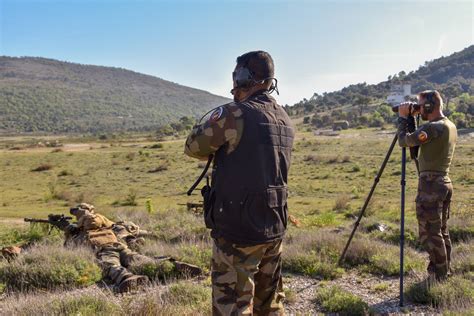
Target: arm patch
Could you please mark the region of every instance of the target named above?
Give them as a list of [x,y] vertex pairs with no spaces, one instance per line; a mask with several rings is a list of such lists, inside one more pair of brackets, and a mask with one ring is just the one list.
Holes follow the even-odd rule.
[[209,121],[214,122],[218,121],[221,118],[224,111],[224,110],[223,106],[219,106],[210,116]]
[[426,142],[428,139],[428,134],[424,131],[420,131],[418,135],[418,141],[419,139],[420,143],[422,143]]

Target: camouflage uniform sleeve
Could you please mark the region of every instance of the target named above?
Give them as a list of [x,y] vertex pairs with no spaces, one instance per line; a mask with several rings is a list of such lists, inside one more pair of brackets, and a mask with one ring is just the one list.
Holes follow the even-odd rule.
[[398,133],[399,139],[399,145],[402,147],[410,147],[419,146],[427,143],[436,138],[440,136],[442,132],[435,124],[429,123],[423,125],[417,129],[412,133],[408,132],[408,119],[400,117],[398,121],[399,123]]
[[212,113],[209,119],[202,124],[195,126],[186,141],[185,146],[184,153],[191,157],[203,160],[207,159],[209,155],[215,153],[221,146],[228,145],[227,153],[229,153],[235,149],[239,142],[242,134],[243,126],[242,111],[237,104],[231,103],[231,104],[219,107]]

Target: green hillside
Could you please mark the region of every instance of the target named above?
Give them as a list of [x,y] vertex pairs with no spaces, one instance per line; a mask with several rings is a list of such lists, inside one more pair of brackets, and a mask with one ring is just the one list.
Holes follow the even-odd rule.
[[187,87],[154,77],[119,68],[85,65],[40,58],[17,58],[0,56],[0,132],[54,132],[58,133],[71,132],[103,132],[133,130],[152,130],[186,116],[196,116],[211,108],[229,101],[228,99],[200,90]]
[[458,127],[473,126],[474,120],[474,44],[459,52],[427,62],[416,70],[408,73],[401,71],[397,74],[388,76],[387,80],[377,84],[369,85],[365,83],[354,84],[337,91],[320,94],[315,93],[310,99],[304,99],[293,106],[287,108],[289,113],[296,116],[309,116],[304,122],[320,127],[330,126],[334,120],[348,120],[352,126],[379,126],[385,122],[389,122],[394,118],[388,105],[384,105],[387,96],[393,84],[406,83],[412,85],[412,93],[417,93],[429,89],[438,89],[445,98],[446,112],[457,123]]

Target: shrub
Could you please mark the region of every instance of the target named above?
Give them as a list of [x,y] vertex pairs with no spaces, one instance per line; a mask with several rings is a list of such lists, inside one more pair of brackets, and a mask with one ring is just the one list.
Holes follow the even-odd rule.
[[59,172],[58,175],[60,177],[72,175],[72,172],[71,172],[67,170],[63,170]]
[[42,240],[45,236],[49,236],[50,238],[54,238],[60,235],[58,231],[54,229],[49,235],[49,224],[42,224],[36,223],[31,225],[26,229],[1,229],[0,238],[0,247],[6,246],[27,244],[28,243],[33,243]]
[[[323,267],[327,267],[327,263],[335,267],[341,253],[347,241],[347,236],[324,230],[318,232],[300,231],[293,235],[288,236],[286,251],[283,255],[284,268],[291,270],[293,265],[299,269],[296,272],[314,276],[318,273],[309,273],[318,269],[323,269],[318,266],[312,268],[310,263],[315,261],[326,263]],[[378,241],[370,240],[365,236],[357,234],[352,241],[346,253],[344,263],[344,267],[359,267],[367,272],[375,274],[392,275],[398,275],[399,267],[399,250],[398,246],[388,244]],[[424,257],[420,254],[413,250],[408,248],[405,252],[404,271],[407,273],[413,270],[419,271],[424,270]],[[306,256],[309,257],[307,259],[301,258]],[[338,272],[334,275],[337,277]]]
[[472,308],[472,304],[474,303],[474,283],[460,276],[454,276],[443,282],[434,282],[430,284],[426,281],[420,281],[412,284],[406,291],[406,297],[414,303],[429,304],[436,308],[452,310],[460,310],[468,308]]
[[8,263],[3,263],[0,267],[0,282],[5,283],[8,291],[29,291],[43,289],[66,289],[87,286],[93,284],[101,279],[101,270],[95,262],[95,258],[93,254],[90,250],[83,248],[68,249],[60,247],[56,245],[40,245],[22,254],[15,261]]
[[322,159],[321,157],[313,154],[309,155],[308,155],[303,158],[303,161],[310,163],[315,163],[313,164],[321,163]]
[[328,164],[332,164],[337,163],[340,161],[340,157],[338,156],[332,156],[334,157],[330,157],[327,162]]
[[53,168],[54,167],[50,164],[44,163],[42,164],[41,164],[37,167],[32,169],[31,171],[34,172],[38,172],[47,171]]
[[352,167],[351,172],[359,172],[361,169],[359,165],[357,164],[356,164]]
[[170,286],[169,291],[164,294],[163,299],[165,302],[173,305],[190,306],[198,308],[203,308],[208,307],[211,300],[211,295],[210,288],[188,282],[181,282]]
[[358,297],[344,290],[337,286],[333,286],[331,287],[324,287],[317,291],[316,298],[317,301],[322,307],[326,312],[334,313],[338,313],[340,315],[364,315],[368,314],[369,310],[368,304]]
[[343,157],[341,162],[346,163],[350,162],[350,156],[347,155]]
[[319,214],[315,216],[309,217],[308,217],[304,220],[305,224],[309,227],[312,226],[321,227],[336,226],[340,223],[338,219],[336,218],[336,214],[332,213],[322,213],[324,214]]
[[147,148],[154,149],[159,149],[163,148],[163,144],[161,143],[158,143],[151,145]]
[[111,204],[113,205],[128,206],[136,206],[138,205],[136,199],[137,199],[137,195],[136,191],[132,190],[131,189],[123,201],[115,201]]
[[204,272],[209,272],[212,254],[211,246],[207,243],[196,243],[190,242],[182,244],[179,250],[179,259],[187,263],[193,264],[198,266],[204,270]]
[[165,164],[163,164],[155,168],[148,171],[148,173],[155,173],[168,170],[168,166]]
[[160,262],[153,261],[139,262],[135,262],[130,266],[129,270],[135,274],[144,275],[148,277],[152,280],[159,280],[164,281],[172,279],[178,277],[178,272],[173,263],[167,260],[164,260]]
[[338,196],[335,202],[335,206],[333,208],[334,211],[341,211],[347,209],[349,204],[350,198],[350,196],[346,194],[345,194]]
[[472,225],[472,221],[464,218],[457,218],[448,222],[448,226],[450,237],[452,242],[468,241],[474,238],[474,226]]
[[474,243],[462,243],[455,246],[452,251],[452,256],[451,254],[452,260],[451,267],[455,273],[474,273]]
[[290,272],[298,273],[309,276],[314,277],[318,277],[322,279],[329,280],[341,277],[344,271],[342,268],[339,268],[333,263],[322,261],[320,257],[315,253],[309,254],[299,254],[295,256],[284,256],[283,258],[282,265],[284,269]]
[[102,315],[122,315],[120,303],[106,292],[102,291],[96,287],[94,287],[80,293],[76,292],[64,292],[45,294],[24,295],[19,297],[9,297],[4,301],[3,308],[3,312],[10,315],[81,315],[85,316]]

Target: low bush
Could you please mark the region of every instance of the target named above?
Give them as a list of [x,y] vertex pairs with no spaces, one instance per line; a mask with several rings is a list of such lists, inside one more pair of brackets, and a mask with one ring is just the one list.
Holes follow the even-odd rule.
[[351,200],[350,196],[346,194],[345,194],[338,196],[335,202],[335,204],[333,208],[334,211],[342,211],[348,208],[350,200]]
[[21,295],[20,297],[7,297],[3,305],[3,313],[10,315],[79,315],[83,316],[104,315],[123,315],[120,302],[106,292],[95,287],[80,293],[76,292],[63,292],[44,294]]
[[316,296],[316,300],[326,312],[335,313],[339,315],[364,315],[368,314],[369,310],[368,304],[358,297],[344,290],[337,286],[333,286],[331,287],[324,287],[318,290]]
[[161,281],[165,281],[173,279],[178,276],[178,272],[173,263],[167,260],[164,260],[160,262],[153,262],[149,261],[145,262],[136,262],[132,264],[128,269],[135,274],[142,275],[146,275],[150,280]]
[[170,286],[168,292],[165,292],[163,296],[163,300],[167,303],[172,305],[187,306],[193,307],[199,309],[208,309],[211,299],[211,295],[210,288],[200,285],[189,282],[180,282],[182,283],[177,283]]
[[158,143],[148,146],[148,148],[153,149],[159,149],[163,148],[163,144],[161,143]]
[[45,163],[41,164],[37,167],[30,170],[33,172],[38,172],[47,171],[53,168],[54,167],[50,164]]
[[452,251],[451,258],[452,258],[451,267],[454,273],[458,274],[467,273],[474,273],[474,243],[461,243],[456,245],[455,245]]
[[414,283],[406,290],[406,297],[411,301],[415,303],[428,304],[441,310],[460,311],[466,309],[473,308],[474,300],[474,283],[470,280],[466,279],[461,276],[454,276],[443,282],[432,282],[431,284],[425,280]]
[[293,256],[287,256],[283,257],[282,263],[283,268],[287,271],[306,275],[317,278],[328,280],[334,279],[342,276],[344,269],[340,268],[334,263],[322,261],[320,257],[315,253],[309,254],[301,254]]
[[[343,271],[338,269],[336,264],[347,240],[347,236],[342,234],[333,232],[326,230],[321,230],[317,232],[301,231],[288,236],[283,255],[283,267],[290,271],[328,279],[338,277]],[[352,241],[346,253],[343,265],[347,268],[355,267],[374,274],[379,274],[391,276],[399,274],[399,250],[398,246],[389,244],[379,241],[369,240],[365,235],[357,234]],[[424,270],[425,261],[423,256],[419,253],[411,249],[407,248],[405,252],[404,270],[407,274],[411,271],[420,271]]]
[[463,218],[456,218],[448,221],[448,227],[451,241],[455,243],[464,241],[465,242],[470,241],[468,240],[474,239],[474,226],[472,220],[467,219]]
[[101,279],[101,269],[96,265],[94,255],[90,250],[83,248],[68,249],[61,247],[57,245],[38,245],[23,253],[14,261],[7,263],[3,262],[0,266],[0,282],[5,283],[7,291],[30,291],[42,289],[67,289],[87,286],[93,284]]
[[47,236],[50,239],[60,239],[62,234],[58,230],[54,229],[49,233],[50,225],[48,224],[35,223],[24,229],[18,229],[4,228],[0,229],[0,248],[9,246],[18,245],[28,244],[37,242],[41,240]]

